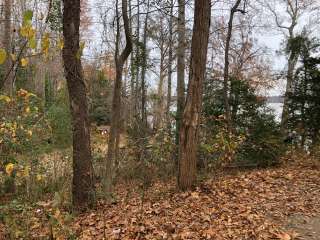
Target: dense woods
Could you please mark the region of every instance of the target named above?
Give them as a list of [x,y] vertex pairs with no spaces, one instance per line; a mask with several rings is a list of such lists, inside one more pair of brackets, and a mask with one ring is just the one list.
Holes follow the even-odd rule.
[[320,3],[316,0],[200,0],[196,1],[176,0],[111,0],[0,0],[0,239],[262,239],[319,239],[320,233],[320,147],[319,143],[320,97],[320,65],[319,23]]

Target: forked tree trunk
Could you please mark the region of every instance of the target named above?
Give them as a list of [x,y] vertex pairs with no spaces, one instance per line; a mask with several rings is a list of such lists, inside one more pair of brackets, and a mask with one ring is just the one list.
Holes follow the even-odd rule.
[[[115,56],[116,68],[116,76],[112,104],[112,114],[111,125],[106,163],[106,167],[104,183],[104,189],[105,193],[109,194],[112,192],[112,188],[114,171],[114,163],[118,161],[119,144],[120,136],[120,129],[121,109],[121,95],[122,83],[123,67],[125,62],[129,56],[132,51],[132,44],[130,31],[128,14],[127,9],[127,0],[122,0],[122,15],[123,19],[126,38],[126,45],[124,49],[119,56],[120,32],[120,23],[119,19],[118,6],[117,8],[117,29],[116,52]],[[118,0],[116,4],[118,5]]]
[[63,57],[65,73],[68,88],[72,118],[73,130],[73,180],[72,187],[73,205],[77,208],[85,208],[89,206],[93,203],[94,197],[93,170],[90,143],[90,127],[88,115],[88,106],[87,102],[86,89],[81,62],[79,55],[80,47],[79,31],[80,21],[80,0],[64,0],[63,23],[64,46],[63,51]]
[[179,150],[179,162],[178,183],[180,190],[186,190],[192,188],[196,181],[196,173],[197,151],[199,128],[201,117],[202,102],[203,84],[205,76],[209,31],[210,26],[211,8],[210,0],[204,0],[200,1],[195,1],[194,20],[190,65],[188,92],[180,131]]

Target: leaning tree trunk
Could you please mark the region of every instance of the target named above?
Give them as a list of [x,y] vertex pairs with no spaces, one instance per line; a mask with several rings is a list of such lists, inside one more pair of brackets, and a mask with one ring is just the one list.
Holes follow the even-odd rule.
[[[129,24],[129,20],[127,10],[127,0],[122,0],[122,14],[124,25],[126,40],[126,45],[124,49],[119,56],[120,32],[120,24],[119,17],[117,17],[117,31],[115,62],[116,62],[116,76],[112,104],[112,114],[111,125],[106,163],[106,167],[104,183],[104,189],[105,193],[110,194],[112,190],[114,167],[114,163],[118,161],[119,144],[120,136],[120,128],[121,108],[121,97],[122,81],[123,67],[125,62],[129,56],[132,51],[132,43]],[[119,15],[117,6],[117,16]],[[116,5],[118,6],[118,0]]]
[[86,92],[86,87],[81,62],[79,55],[80,49],[79,31],[80,21],[80,0],[64,0],[63,23],[64,46],[63,51],[63,57],[65,73],[68,88],[72,118],[73,130],[73,182],[72,187],[73,205],[77,208],[85,208],[89,206],[93,203],[94,197],[93,170],[90,143],[90,127],[88,115],[88,108]]
[[188,92],[180,131],[179,150],[179,162],[178,183],[180,190],[186,190],[192,188],[196,181],[196,173],[197,151],[199,127],[201,119],[202,98],[204,77],[205,79],[207,52],[208,42],[211,13],[211,7],[210,0],[205,0],[201,1],[195,1],[194,20],[194,24],[192,41],[190,65],[189,79]]

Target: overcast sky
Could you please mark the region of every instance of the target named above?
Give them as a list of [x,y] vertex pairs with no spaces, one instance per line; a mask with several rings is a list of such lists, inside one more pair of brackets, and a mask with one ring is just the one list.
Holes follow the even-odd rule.
[[[91,27],[90,41],[87,48],[85,52],[85,56],[89,59],[94,59],[94,52],[100,52],[102,27],[101,22],[100,16],[100,12],[109,10],[112,16],[114,9],[108,7],[108,1],[110,7],[110,1],[94,0],[89,0],[89,8],[91,17],[93,23]],[[279,50],[281,49],[281,43],[285,39],[284,35],[280,32],[275,30],[269,30],[267,31],[258,31],[253,33],[254,37],[258,39],[258,44],[262,46],[266,46],[269,50],[270,57],[272,61],[272,67],[273,71],[278,72],[286,69],[286,61],[283,55],[279,54]],[[279,82],[276,87],[267,93],[273,95],[277,95],[282,94],[284,90],[285,84],[284,82]],[[225,5],[224,7],[218,6],[213,6],[213,14],[222,14],[227,16],[229,12],[228,10],[228,6]],[[275,26],[274,18],[270,15],[266,14],[266,12],[262,12],[260,17],[268,24]],[[309,21],[308,16],[304,16],[304,19],[300,23],[299,30]],[[151,75],[153,73],[149,73],[149,83],[152,87],[153,84],[152,79],[156,77]],[[187,18],[191,19],[192,15],[192,9],[187,10]],[[276,10],[281,14],[285,14],[285,9],[279,8]],[[151,52],[151,54],[156,55],[156,52]],[[172,87],[175,88],[175,82]],[[264,32],[263,34],[260,32]]]

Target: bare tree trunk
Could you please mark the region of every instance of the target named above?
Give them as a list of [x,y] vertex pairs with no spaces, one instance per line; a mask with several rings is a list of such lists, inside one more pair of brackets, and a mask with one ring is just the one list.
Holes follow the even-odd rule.
[[[134,54],[131,54],[130,61],[130,71],[131,75],[130,80],[130,103],[130,121],[134,121],[133,120],[135,116],[137,107],[136,106],[137,102],[136,104],[135,83],[135,63]],[[132,5],[130,0],[128,3],[129,11],[130,29],[130,35],[132,36],[133,23],[132,16]]]
[[[153,129],[157,130],[163,127],[163,123],[164,105],[164,89],[165,69],[164,65],[165,57],[165,48],[164,43],[165,39],[161,39],[160,50],[160,63],[159,82],[157,94],[156,105],[155,113],[156,112],[154,120],[154,124]],[[162,34],[163,30],[162,23],[163,25],[163,19],[160,19],[161,22],[159,30]]]
[[6,48],[7,55],[8,55],[4,66],[5,70],[4,78],[2,80],[1,78],[0,86],[0,90],[4,90],[8,95],[12,95],[13,87],[13,78],[14,74],[13,73],[12,62],[10,54],[12,52],[11,45],[11,26],[12,4],[12,0],[5,0],[4,3],[4,24],[3,43],[5,50]]
[[63,60],[69,95],[73,127],[73,189],[72,187],[73,205],[77,208],[85,208],[91,205],[94,200],[94,195],[93,172],[90,142],[90,125],[88,117],[88,108],[86,92],[86,87],[81,63],[81,59],[77,56],[80,50],[79,30],[80,22],[80,0],[64,0],[63,25],[63,33],[65,41],[63,52]]
[[192,188],[196,181],[196,173],[197,151],[199,128],[201,117],[202,102],[203,84],[205,76],[208,42],[210,25],[211,11],[211,7],[210,0],[204,0],[202,1],[195,1],[194,20],[190,65],[188,92],[180,131],[179,150],[179,162],[178,183],[180,190],[186,190]]
[[173,9],[174,5],[173,0],[171,0],[170,5],[170,10],[169,29],[169,41],[168,60],[168,69],[167,96],[166,114],[167,116],[167,127],[170,133],[171,129],[171,120],[170,115],[171,97],[171,93],[172,77],[172,73],[173,53]]
[[229,55],[231,36],[232,38],[233,22],[234,15],[238,10],[239,12],[238,8],[241,2],[241,0],[237,0],[235,4],[232,8],[230,14],[228,25],[227,38],[226,37],[225,56],[224,77],[224,86],[223,93],[224,99],[225,115],[229,132],[231,132],[233,128],[230,106],[229,101]]
[[[178,0],[178,5],[179,3],[178,9],[179,13],[178,14],[178,36],[177,59],[177,102],[176,125],[176,145],[179,146],[179,135],[182,116],[185,102],[185,59],[186,39],[185,35],[186,30],[185,21],[185,4],[186,4],[185,0]],[[178,165],[178,163],[176,160],[176,165]]]
[[140,2],[141,1],[137,0],[137,21],[136,38],[136,42],[135,47],[136,45],[136,51],[134,64],[135,74],[135,108],[136,106],[135,114],[138,115],[139,113],[140,104],[139,99],[139,89],[141,85],[139,84],[140,72]]
[[150,0],[148,0],[147,5],[147,12],[145,17],[143,39],[143,60],[141,74],[141,118],[142,122],[146,127],[147,125],[147,121],[146,102],[147,88],[145,80],[146,75],[147,61],[147,38],[148,32],[147,34],[148,28],[149,10],[150,4]]
[[122,14],[124,25],[126,40],[126,46],[119,56],[120,32],[120,22],[118,8],[118,0],[117,3],[117,32],[115,61],[116,63],[116,77],[115,81],[113,98],[112,103],[112,114],[111,125],[106,163],[105,179],[104,184],[105,184],[104,189],[106,193],[111,193],[112,189],[113,174],[114,170],[114,166],[115,162],[118,162],[119,143],[120,135],[120,129],[121,109],[121,95],[122,83],[123,67],[125,62],[129,56],[132,51],[132,43],[130,31],[128,14],[127,9],[127,0],[122,0]]
[[[286,89],[284,98],[284,102],[282,115],[281,122],[281,130],[284,135],[287,130],[288,121],[289,115],[289,98],[290,94],[292,91],[292,87],[294,79],[294,73],[295,69],[298,59],[296,55],[296,54],[291,52],[289,57],[288,60],[287,79]],[[293,30],[295,26],[296,25],[292,24],[289,29],[289,40],[294,38],[294,35]]]

